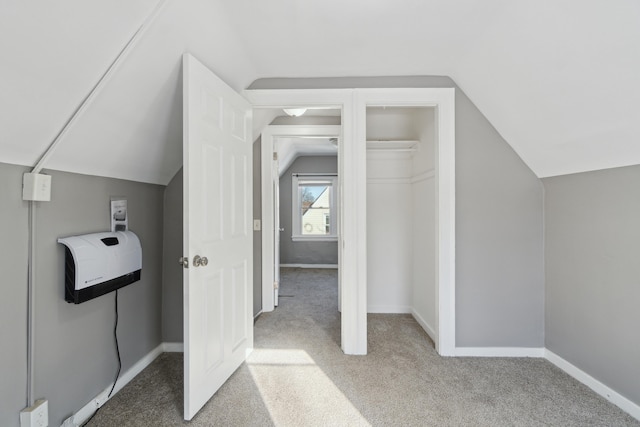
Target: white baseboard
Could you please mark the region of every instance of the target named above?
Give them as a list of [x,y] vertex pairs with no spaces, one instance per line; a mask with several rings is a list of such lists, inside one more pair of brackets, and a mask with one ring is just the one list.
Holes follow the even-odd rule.
[[542,347],[531,347],[533,348],[525,347],[455,347],[455,357],[524,357],[543,358],[545,355],[545,349]]
[[[78,411],[64,421],[61,427],[76,427],[80,426],[90,418],[92,414],[109,400],[108,395],[111,390],[112,384],[105,388],[105,389]],[[141,359],[119,377],[113,391],[112,396],[119,391],[163,352],[165,344],[160,344]]]
[[162,344],[162,351],[167,353],[176,352],[181,353],[179,352],[184,352],[184,344],[181,342],[170,342],[168,343],[166,342]]
[[640,420],[640,406],[631,401],[574,365],[547,349],[545,349],[545,358],[550,362],[574,378],[587,386],[597,393],[635,418]]
[[423,317],[419,315],[416,311],[412,309],[411,313],[413,317],[420,326],[424,329],[427,334],[432,340],[432,341],[436,342],[436,334],[434,330],[426,321]]
[[408,314],[412,312],[411,307],[405,306],[391,306],[373,305],[367,307],[367,313],[376,314]]
[[338,264],[280,264],[281,269],[282,268],[307,268],[328,269],[338,269]]

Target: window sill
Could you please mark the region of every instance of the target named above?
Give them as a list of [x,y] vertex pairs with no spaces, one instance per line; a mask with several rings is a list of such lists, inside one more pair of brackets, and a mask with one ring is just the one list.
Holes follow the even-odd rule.
[[337,242],[339,237],[335,236],[320,236],[316,237],[302,236],[292,236],[292,241],[297,242]]

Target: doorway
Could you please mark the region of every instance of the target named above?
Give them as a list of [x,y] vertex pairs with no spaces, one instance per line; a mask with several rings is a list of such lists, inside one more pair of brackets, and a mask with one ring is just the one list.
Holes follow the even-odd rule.
[[367,243],[366,192],[367,178],[366,155],[366,107],[434,107],[435,141],[435,155],[436,241],[436,302],[435,346],[438,353],[444,356],[452,356],[456,354],[455,337],[455,88],[384,88],[379,89],[311,89],[247,90],[243,92],[255,108],[300,107],[311,105],[338,108],[342,111],[342,143],[339,149],[339,171],[341,178],[342,205],[340,250],[341,346],[345,354],[367,354]]
[[[309,264],[329,264],[312,260],[314,250],[323,253],[323,260],[332,259],[331,251],[339,252],[340,227],[339,223],[340,209],[339,185],[336,160],[332,167],[330,156],[339,159],[338,142],[341,136],[341,125],[288,125],[269,125],[261,132],[261,167],[262,227],[261,236],[262,264],[262,311],[271,311],[278,305],[279,271],[280,263],[303,267]],[[325,209],[318,209],[312,213],[307,205],[303,209],[294,209],[294,205],[305,202],[299,197],[305,190],[313,194],[314,190],[332,187],[325,195],[332,194],[334,207],[333,215],[326,216]],[[303,217],[310,217],[321,210],[321,219],[329,219],[328,224],[324,223],[324,233],[320,234],[320,224],[312,225],[308,218],[305,222]],[[305,252],[297,259],[288,256],[281,262],[281,243],[283,239],[288,254],[296,250]],[[280,199],[285,200],[284,212],[280,210]],[[331,177],[335,177],[333,182],[324,182]],[[340,268],[338,255],[336,261],[336,267]],[[281,188],[281,182],[286,183],[286,188]],[[314,161],[315,157],[323,162]],[[305,230],[305,225],[312,230]]]

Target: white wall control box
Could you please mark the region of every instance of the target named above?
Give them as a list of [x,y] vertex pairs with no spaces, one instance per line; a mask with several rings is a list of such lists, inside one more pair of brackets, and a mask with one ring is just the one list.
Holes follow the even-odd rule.
[[32,201],[51,201],[51,176],[37,173],[25,173],[23,176],[23,200]]
[[43,399],[35,402],[33,406],[26,408],[20,412],[20,427],[48,427],[48,401]]

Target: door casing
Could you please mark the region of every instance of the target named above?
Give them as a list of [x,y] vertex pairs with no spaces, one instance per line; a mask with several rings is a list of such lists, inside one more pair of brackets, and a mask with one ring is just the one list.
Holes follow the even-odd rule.
[[313,107],[334,108],[342,110],[342,128],[341,143],[338,148],[338,173],[340,177],[341,197],[341,231],[339,241],[339,275],[342,316],[341,335],[341,347],[346,354],[363,355],[367,353],[367,342],[366,175],[366,107],[373,106],[416,107],[433,107],[436,111],[436,196],[437,203],[436,222],[437,231],[436,312],[437,323],[435,345],[439,354],[445,356],[455,356],[455,88],[381,88],[377,89],[333,89],[247,90],[243,93],[255,108],[304,108]]
[[279,178],[278,172],[274,167],[273,155],[274,149],[274,141],[279,137],[341,137],[341,127],[337,125],[299,125],[295,126],[281,125],[271,125],[264,128],[261,134],[261,158],[262,172],[261,176],[262,214],[262,298],[263,305],[262,312],[268,312],[274,310],[274,297],[273,285],[276,265],[275,260],[277,255],[274,253],[275,241],[276,218],[274,218],[275,206],[275,198],[273,182]]

